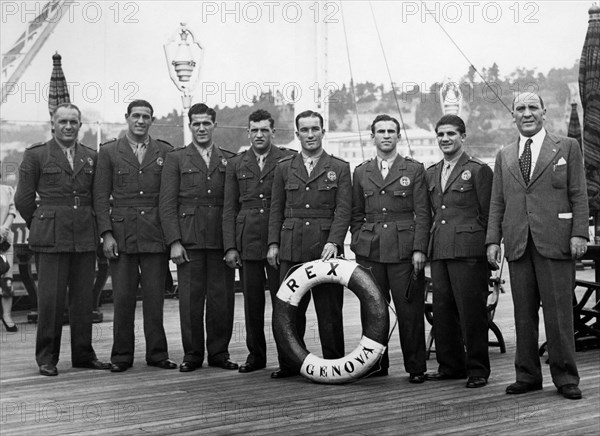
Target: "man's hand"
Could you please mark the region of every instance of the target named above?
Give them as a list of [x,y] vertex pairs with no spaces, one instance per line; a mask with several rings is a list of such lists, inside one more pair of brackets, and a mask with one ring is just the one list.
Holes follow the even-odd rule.
[[334,243],[330,242],[326,243],[322,251],[321,256],[322,261],[326,261],[333,257],[333,258],[337,257],[338,249],[336,244]]
[[490,267],[494,271],[499,269],[499,264],[501,261],[501,252],[499,244],[490,244],[487,248],[486,255],[487,253],[487,260]]
[[280,264],[279,253],[279,248],[277,244],[271,244],[269,247],[267,255],[267,260],[270,266],[274,268],[278,268]]
[[420,251],[414,251],[413,254],[412,258],[412,262],[415,274],[419,273],[424,269],[426,261],[426,255]]
[[190,260],[185,249],[179,240],[171,243],[170,255],[170,259],[177,265],[183,264],[185,262],[189,262]]
[[10,230],[9,226],[3,226],[0,226],[0,241],[3,241],[7,239]]
[[241,267],[242,263],[241,262],[241,258],[239,252],[235,249],[231,249],[229,250],[228,250],[224,258],[224,260],[227,265],[228,266],[233,269]]
[[579,259],[586,253],[587,249],[587,242],[584,238],[580,237],[572,237],[570,240],[571,255],[573,259]]
[[107,259],[117,259],[119,256],[118,249],[118,245],[115,239],[109,230],[102,235],[103,239],[103,253]]

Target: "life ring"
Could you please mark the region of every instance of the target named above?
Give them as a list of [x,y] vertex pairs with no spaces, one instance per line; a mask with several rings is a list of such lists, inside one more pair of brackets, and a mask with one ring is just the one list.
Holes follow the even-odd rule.
[[[366,374],[379,359],[386,349],[389,327],[389,316],[387,304],[369,270],[354,262],[343,259],[333,259],[326,261],[318,260],[302,264],[285,278],[279,288],[274,302],[273,323],[274,337],[281,351],[286,357],[292,370],[315,382],[331,384],[344,383],[357,380]],[[361,304],[362,336],[358,346],[350,353],[341,359],[323,359],[311,353],[302,345],[297,333],[296,324],[296,313],[301,299],[312,287],[324,283],[336,283],[348,287],[359,299]]]

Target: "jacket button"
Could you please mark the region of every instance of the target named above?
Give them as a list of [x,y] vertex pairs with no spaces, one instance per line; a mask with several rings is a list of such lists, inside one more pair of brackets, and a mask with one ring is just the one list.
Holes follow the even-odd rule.
[[139,174],[142,174],[144,172],[141,170],[140,169]]
[[79,207],[76,205],[74,205],[73,208],[76,209]]
[[306,186],[305,190],[308,191],[310,190],[310,187],[308,186]]
[[261,198],[261,199],[265,196],[262,194],[263,193],[259,194],[259,198]]
[[446,222],[447,221],[443,220],[442,219],[441,224],[446,224]]
[[142,191],[140,191],[139,194],[142,195],[145,193]]
[[446,207],[447,206],[443,205],[442,204],[441,209],[446,209]]
[[258,182],[262,184],[264,181],[262,179]]
[[209,194],[211,194],[212,190],[211,192],[211,189],[208,189],[207,192]]
[[144,213],[146,212],[142,210],[140,213],[142,215],[146,214]]
[[211,180],[211,177],[209,176],[208,175],[207,180]]
[[406,197],[406,192],[403,192],[402,195],[404,197]]
[[382,224],[384,225],[381,227],[386,228],[389,226],[387,224]]
[[183,211],[182,216],[185,217],[186,215],[185,211],[184,213]]
[[259,212],[259,213],[263,214],[261,213],[264,213],[264,209],[260,209]]
[[385,208],[382,208],[382,212],[387,212],[387,208],[383,207]]
[[311,225],[309,224],[311,223],[307,221],[305,224],[307,226]]
[[192,172],[192,171],[191,167],[189,170],[188,168],[188,172]]
[[385,195],[385,191],[383,189],[380,194],[383,195]]
[[309,209],[311,207],[309,206],[311,205],[307,204],[306,203],[305,208]]

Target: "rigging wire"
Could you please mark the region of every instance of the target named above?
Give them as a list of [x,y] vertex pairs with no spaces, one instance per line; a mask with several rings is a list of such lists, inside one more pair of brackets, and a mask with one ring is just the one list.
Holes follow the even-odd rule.
[[411,158],[413,155],[406,129],[403,119],[399,103],[398,98],[392,78],[384,47],[379,30],[374,12],[371,1],[369,1],[369,4],[379,42],[384,59],[394,98],[400,119],[402,127],[407,144],[409,155]]
[[[507,106],[494,89],[482,75],[475,67],[471,61],[458,45],[448,32],[446,30],[435,16],[435,14],[430,14],[433,16],[434,20],[453,44],[468,63],[470,67],[474,70],[492,92],[501,104],[506,108],[508,112],[512,114],[512,110]],[[422,6],[425,8],[426,13],[429,13],[425,2],[421,1]]]
[[341,10],[343,28],[348,64],[350,75],[350,85],[351,93],[354,105],[360,146],[362,159],[363,161],[365,160],[364,147],[362,139],[358,109],[357,100],[355,93],[354,84],[354,80],[348,41],[346,29],[346,22],[344,14],[343,3],[344,2],[340,1],[340,12]]

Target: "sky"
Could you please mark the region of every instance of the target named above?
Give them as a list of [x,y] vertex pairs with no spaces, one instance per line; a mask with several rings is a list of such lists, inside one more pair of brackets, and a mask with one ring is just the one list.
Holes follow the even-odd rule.
[[[0,107],[0,115],[3,121],[48,121],[47,89],[52,69],[52,55],[57,51],[62,55],[63,70],[70,87],[72,102],[78,105],[89,119],[110,122],[121,122],[128,103],[133,99],[147,99],[153,104],[157,117],[182,108],[181,94],[169,78],[163,45],[176,34],[180,22],[186,22],[205,51],[198,83],[192,101],[222,106],[249,104],[258,91],[280,91],[286,100],[309,104],[320,99],[314,92],[316,81],[331,91],[350,82],[350,66],[355,83],[369,81],[390,87],[390,75],[400,91],[409,89],[417,83],[422,89],[447,78],[457,81],[468,71],[469,61],[479,70],[498,63],[501,77],[522,66],[546,74],[552,68],[571,68],[580,56],[588,24],[590,1],[518,2],[459,1],[455,2],[383,1],[282,1],[76,1],[65,10],[58,25]],[[46,2],[1,1],[0,45],[2,53],[6,52]],[[315,76],[318,63],[326,65],[326,75]],[[324,38],[315,38],[317,32],[326,33],[326,52],[322,47]],[[2,77],[3,86],[9,78]]]

